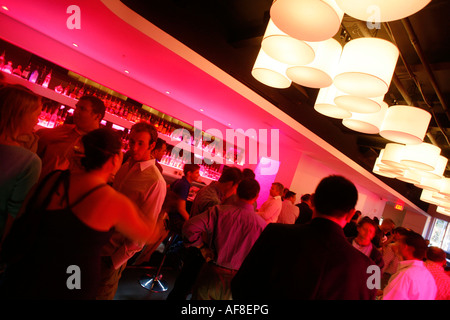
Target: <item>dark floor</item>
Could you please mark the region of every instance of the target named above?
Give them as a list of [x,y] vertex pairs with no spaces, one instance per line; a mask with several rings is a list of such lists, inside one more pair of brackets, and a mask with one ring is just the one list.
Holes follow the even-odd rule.
[[[176,278],[180,271],[180,255],[179,250],[173,249],[166,254],[160,273],[161,277],[160,280],[168,290],[164,291],[157,291],[146,289],[141,284],[141,279],[152,279],[155,275],[162,260],[163,255],[161,251],[157,251],[153,254],[148,262],[143,265],[139,266],[130,265],[126,267],[120,279],[118,288],[114,300],[165,300],[172,289]],[[155,285],[153,288],[157,288]]]

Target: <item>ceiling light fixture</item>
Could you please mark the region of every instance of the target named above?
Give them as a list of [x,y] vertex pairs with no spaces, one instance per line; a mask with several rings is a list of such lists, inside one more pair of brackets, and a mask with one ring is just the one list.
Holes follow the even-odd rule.
[[270,13],[271,18],[278,28],[287,34],[297,39],[307,41],[323,41],[332,37],[338,32],[344,13],[337,5],[334,0],[275,0],[271,6]]
[[342,51],[342,47],[338,41],[332,38],[317,43],[309,42],[314,49],[315,55],[314,59],[310,64],[289,66],[286,71],[286,75],[294,82],[300,85],[312,88],[323,88],[331,86],[333,83],[333,79]]
[[266,85],[276,88],[288,88],[291,84],[292,81],[286,76],[286,70],[288,65],[278,61],[278,60],[272,58],[265,53],[263,49],[260,49],[254,65],[252,70],[252,74],[254,78]]
[[423,9],[432,0],[336,0],[337,5],[348,15],[363,21],[376,22],[387,22],[401,19],[411,15]]
[[352,113],[335,105],[334,99],[337,91],[337,89],[332,85],[326,88],[321,88],[318,93],[314,107],[316,111],[326,116],[337,119],[343,119],[351,117]]
[[387,93],[390,85],[399,54],[398,48],[392,43],[383,39],[375,38],[360,38],[349,41],[344,45],[334,81],[335,86],[340,90],[346,93],[358,96],[369,97],[378,97]]
[[386,139],[399,143],[410,144],[418,144],[422,142],[425,136],[431,118],[431,114],[423,109],[411,106],[401,105],[395,105],[388,108],[387,112],[380,130],[380,135]]
[[290,65],[305,65],[310,63],[314,60],[315,54],[313,48],[307,42],[291,37],[282,31],[274,24],[272,20],[269,20],[261,45],[264,52],[274,59]]
[[379,134],[381,126],[388,108],[388,104],[382,101],[380,107],[381,105],[379,112],[369,113],[360,113],[352,112],[352,116],[349,118],[343,119],[342,124],[348,128],[362,133],[371,134]]

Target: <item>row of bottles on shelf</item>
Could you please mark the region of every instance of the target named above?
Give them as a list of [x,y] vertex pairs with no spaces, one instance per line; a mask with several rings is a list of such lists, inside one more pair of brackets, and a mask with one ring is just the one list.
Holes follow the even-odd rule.
[[[169,136],[175,140],[183,140],[190,145],[203,150],[214,156],[224,157],[224,150],[218,150],[217,146],[213,143],[214,139],[206,139],[204,133],[193,135],[195,133],[183,127],[183,133],[188,132],[189,136],[180,136],[178,129],[182,127],[168,120],[164,119],[158,115],[152,114],[143,109],[120,98],[88,85],[81,83],[72,84],[71,82],[61,82],[52,89],[56,92],[73,99],[78,99],[84,95],[91,95],[96,96],[104,102],[106,111],[107,112],[121,118],[134,123],[144,121],[153,124],[159,133]],[[52,77],[52,70],[46,66],[35,65],[30,63],[23,71],[21,64],[14,68],[11,61],[5,62],[5,50],[0,57],[0,70],[4,72],[16,75],[38,85],[48,88]],[[40,119],[40,125],[47,127],[55,127],[62,122],[54,119],[64,119],[69,107],[50,112],[49,108],[44,107]]]
[[42,110],[41,114],[39,116],[38,121],[38,125],[43,127],[50,128],[54,128],[58,126],[63,124],[68,115],[74,110],[69,107],[63,105],[57,104],[44,104]]

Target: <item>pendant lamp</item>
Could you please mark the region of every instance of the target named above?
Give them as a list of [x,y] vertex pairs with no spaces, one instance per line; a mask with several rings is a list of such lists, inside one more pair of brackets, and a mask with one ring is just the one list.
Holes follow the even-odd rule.
[[444,182],[444,180],[443,178],[439,179],[428,178],[426,177],[422,177],[419,183],[415,184],[415,186],[422,189],[427,190],[434,192],[440,192]]
[[427,171],[431,171],[435,170],[440,155],[441,149],[433,144],[427,143],[420,143],[422,144],[409,145],[405,145],[403,152],[401,163],[402,164],[410,168]]
[[420,174],[416,171],[414,170],[408,169],[404,171],[403,170],[403,174],[396,177],[397,179],[408,183],[417,184],[420,182],[421,178]]
[[436,210],[436,212],[446,215],[449,215],[450,217],[450,208],[446,208],[438,206]]
[[351,113],[346,110],[336,106],[334,102],[335,95],[337,90],[333,85],[329,86],[330,87],[320,89],[318,93],[314,107],[315,110],[320,113],[331,118],[342,119],[349,117],[351,117]]
[[393,168],[388,168],[382,164],[379,158],[376,159],[372,172],[379,175],[390,178],[395,178],[403,174],[402,170],[397,169]]
[[402,164],[401,161],[403,157],[404,145],[395,143],[388,143],[385,147],[384,151],[381,158],[381,162],[396,168],[403,169],[407,169],[406,165]]
[[306,87],[315,88],[325,88],[331,86],[333,83],[333,79],[342,51],[342,47],[338,41],[332,38],[317,43],[307,42],[314,48],[315,54],[315,58],[310,64],[289,66],[286,72],[289,79],[298,84]]
[[387,93],[390,85],[399,54],[397,47],[392,43],[383,39],[375,38],[359,38],[349,41],[344,45],[341,57],[334,80],[335,86],[340,90],[346,93],[358,96],[374,98],[381,96]]
[[280,89],[287,88],[291,85],[291,81],[286,75],[287,64],[284,64],[274,59],[269,56],[261,49],[260,50],[252,70],[252,76],[259,81],[265,85]]
[[270,17],[278,28],[287,34],[297,39],[307,41],[323,41],[332,37],[338,32],[341,24],[344,13],[336,3],[335,0],[275,0],[272,5],[270,11]]
[[336,0],[336,2],[341,9],[348,15],[360,20],[376,22],[385,22],[397,20],[407,17],[423,9],[432,0]]
[[374,98],[370,98],[352,95],[346,94],[338,90],[335,100],[336,105],[352,112],[359,113],[373,113],[377,112],[381,110],[381,105],[385,95],[378,97]]
[[352,112],[352,116],[349,118],[343,119],[342,124],[348,128],[362,133],[371,134],[378,134],[385,116],[388,106],[385,102],[381,101],[381,106],[379,112],[369,113],[358,113]]
[[418,144],[422,142],[425,136],[431,117],[430,113],[422,109],[416,107],[400,105],[394,105],[387,109],[386,115],[380,130],[380,135],[387,139],[398,143],[411,144]]
[[306,42],[292,37],[283,32],[275,25],[270,18],[261,44],[263,51],[272,58],[289,65],[305,65],[310,63],[314,60],[315,54],[313,48]]
[[421,171],[421,175],[428,180],[437,180],[442,179],[448,162],[447,158],[441,155],[440,155],[437,160],[435,167],[435,169],[431,171]]

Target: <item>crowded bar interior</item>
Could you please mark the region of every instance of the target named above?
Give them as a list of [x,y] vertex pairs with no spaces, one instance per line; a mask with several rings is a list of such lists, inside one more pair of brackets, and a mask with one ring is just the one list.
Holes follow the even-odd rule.
[[[217,183],[226,168],[252,169],[260,187],[255,207],[260,208],[272,194],[271,187],[278,182],[296,195],[295,204],[299,204],[302,195],[313,194],[324,177],[335,175],[342,176],[353,182],[359,192],[355,210],[381,224],[391,220],[395,226],[413,230],[432,246],[444,250],[450,266],[450,144],[450,114],[448,107],[450,90],[449,31],[450,0],[420,1],[256,0],[209,1],[63,0],[0,0],[0,60],[3,83],[22,85],[41,97],[43,103],[36,130],[69,124],[82,95],[94,95],[104,102],[106,110],[100,126],[120,133],[126,153],[132,127],[139,122],[147,122],[155,127],[159,137],[166,142],[166,150],[158,160],[167,187],[184,176],[183,168],[188,161],[199,164],[199,178],[192,182],[186,204],[191,206],[198,191],[212,183]],[[164,257],[143,265],[129,263],[120,280],[115,299],[163,300],[171,290],[180,268],[163,248],[173,245],[174,236],[169,232],[152,250]],[[309,3],[314,9],[306,10],[303,3]],[[365,10],[373,4],[372,11]]]

